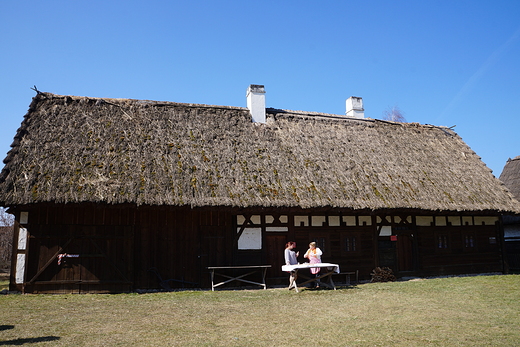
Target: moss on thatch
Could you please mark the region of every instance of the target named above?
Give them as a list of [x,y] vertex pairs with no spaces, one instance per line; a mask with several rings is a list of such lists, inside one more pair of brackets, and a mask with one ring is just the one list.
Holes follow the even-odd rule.
[[354,119],[331,115],[267,109],[267,123],[261,124],[253,123],[247,108],[130,100],[61,96],[41,92],[34,99],[17,133],[0,178],[0,201],[5,205],[51,202],[65,203],[80,202],[129,203],[153,205],[303,207],[336,207],[356,210],[407,209],[467,211],[517,211],[517,203],[472,150],[451,129],[425,125]]

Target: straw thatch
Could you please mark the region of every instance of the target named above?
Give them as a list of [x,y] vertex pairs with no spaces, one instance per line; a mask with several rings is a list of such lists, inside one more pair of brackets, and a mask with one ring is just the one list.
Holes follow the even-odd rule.
[[331,115],[267,109],[267,124],[253,123],[247,108],[145,101],[62,96],[40,92],[34,99],[16,136],[0,177],[0,202],[7,206],[45,202],[69,203],[100,202],[112,204],[127,203],[142,205],[264,207],[336,207],[357,210],[411,209],[437,211],[518,211],[518,204],[507,190],[458,135],[448,128],[425,125],[354,119]]
[[510,191],[517,200],[520,200],[520,156],[518,156],[513,159],[509,159],[506,163],[500,176],[500,179]]

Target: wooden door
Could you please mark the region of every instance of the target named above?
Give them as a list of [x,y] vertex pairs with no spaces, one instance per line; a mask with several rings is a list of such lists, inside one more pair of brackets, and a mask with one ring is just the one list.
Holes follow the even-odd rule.
[[36,265],[29,268],[24,286],[27,292],[76,293],[128,292],[132,290],[133,282],[133,229],[129,227],[110,227],[110,230],[100,227],[93,227],[82,226],[58,235],[51,231],[33,235],[30,241],[32,251],[29,255],[29,262]]
[[413,271],[414,267],[413,234],[409,232],[402,232],[397,235],[398,239],[397,240],[397,249],[398,267],[398,271],[402,272],[405,271]]
[[285,246],[287,239],[286,235],[272,234],[267,234],[265,240],[266,240],[265,249],[265,259],[264,263],[267,265],[271,265],[271,269],[268,269],[266,277],[271,279],[272,283],[273,279],[279,278],[285,276],[280,267],[285,264],[284,254]]

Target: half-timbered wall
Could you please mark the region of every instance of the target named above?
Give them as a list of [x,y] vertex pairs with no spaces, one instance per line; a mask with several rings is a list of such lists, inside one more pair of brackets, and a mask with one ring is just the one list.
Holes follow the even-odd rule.
[[72,293],[121,292],[139,289],[197,287],[207,288],[211,285],[207,266],[246,265],[268,264],[272,266],[267,273],[267,284],[286,284],[287,275],[282,272],[284,246],[287,241],[296,241],[300,253],[299,262],[306,262],[303,256],[310,241],[316,241],[323,252],[323,261],[339,264],[342,271],[359,270],[361,279],[370,279],[370,273],[377,266],[389,266],[399,275],[426,275],[497,271],[502,271],[501,235],[498,218],[474,216],[356,215],[337,213],[304,213],[292,210],[267,212],[251,209],[247,211],[221,208],[201,209],[162,207],[88,205],[47,205],[22,207],[15,211],[16,223],[11,289],[35,293]]

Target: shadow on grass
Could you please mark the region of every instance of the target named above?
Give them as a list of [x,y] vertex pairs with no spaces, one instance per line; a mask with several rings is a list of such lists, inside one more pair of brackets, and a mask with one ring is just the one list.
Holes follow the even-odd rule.
[[26,338],[22,338],[11,340],[4,341],[0,341],[0,346],[5,346],[22,345],[32,343],[46,342],[59,340],[60,338],[61,337],[51,336],[43,336],[45,337]]
[[0,325],[0,331],[14,329],[14,325]]

